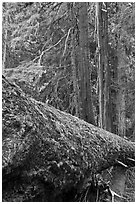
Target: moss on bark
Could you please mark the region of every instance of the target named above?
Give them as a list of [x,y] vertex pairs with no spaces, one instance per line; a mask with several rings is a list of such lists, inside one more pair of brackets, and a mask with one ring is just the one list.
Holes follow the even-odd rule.
[[78,118],[37,101],[31,98],[28,98],[18,86],[10,83],[3,77],[3,83],[2,106],[3,110],[2,115],[3,151],[3,158],[2,162],[3,168],[3,201],[19,202],[28,201],[74,201],[76,196],[82,191],[87,181],[95,174],[115,164],[117,159],[130,166],[132,165],[127,158],[134,158],[134,143],[126,140],[118,136],[98,128],[79,119]]

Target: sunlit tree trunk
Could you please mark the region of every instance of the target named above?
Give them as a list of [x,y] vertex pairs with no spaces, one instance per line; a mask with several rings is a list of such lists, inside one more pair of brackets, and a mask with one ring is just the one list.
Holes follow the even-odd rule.
[[80,118],[90,123],[95,124],[94,120],[93,109],[91,91],[90,75],[89,58],[89,52],[88,33],[88,14],[87,7],[88,3],[84,2],[80,3],[81,2],[77,3],[78,13],[78,27],[79,35],[78,62],[78,74],[79,94],[79,108]]

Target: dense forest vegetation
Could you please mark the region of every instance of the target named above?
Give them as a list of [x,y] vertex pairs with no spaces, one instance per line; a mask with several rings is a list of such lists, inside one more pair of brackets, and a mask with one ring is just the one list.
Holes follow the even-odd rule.
[[[93,125],[115,134],[127,140],[135,142],[135,2],[81,2],[9,2],[5,2],[2,7],[3,11],[2,15],[2,55],[3,65],[2,63],[3,75],[12,83],[14,83],[23,90],[27,96],[75,116]],[[126,194],[127,201],[134,201],[133,182],[128,184],[132,190]],[[129,172],[130,176],[133,174]]]

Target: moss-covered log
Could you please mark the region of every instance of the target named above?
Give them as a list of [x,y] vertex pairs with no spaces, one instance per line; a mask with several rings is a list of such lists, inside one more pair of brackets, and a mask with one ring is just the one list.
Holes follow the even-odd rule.
[[76,195],[78,195],[82,190],[87,181],[95,174],[115,164],[118,160],[131,167],[132,163],[130,158],[134,159],[134,143],[126,140],[116,135],[110,133],[92,125],[69,114],[60,111],[26,96],[19,87],[10,83],[3,77],[3,84],[2,103],[3,113],[2,117],[3,121],[2,125],[3,147],[3,201],[53,201],[75,201]]

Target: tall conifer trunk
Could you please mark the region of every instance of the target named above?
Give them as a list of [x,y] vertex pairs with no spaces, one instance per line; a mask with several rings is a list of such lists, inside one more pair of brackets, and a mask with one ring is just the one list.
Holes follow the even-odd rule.
[[102,128],[111,132],[111,125],[112,127],[111,120],[111,108],[110,93],[109,86],[110,88],[109,80],[110,82],[109,72],[108,53],[108,20],[107,3],[96,2],[96,20],[97,34],[98,54],[98,68],[99,88],[99,126]]
[[[117,72],[117,81],[118,85],[117,100],[116,106],[117,112],[117,130],[116,134],[120,135],[121,136],[125,136],[126,134],[126,98],[125,100],[126,92],[126,86],[125,88],[126,82],[126,72],[125,72],[127,64],[127,58],[126,54],[125,49],[123,46],[123,30],[121,29],[118,34],[117,37],[117,57],[118,61]],[[121,13],[123,13],[125,10],[126,9],[125,4],[120,4],[122,5],[118,8],[121,9]]]
[[117,134],[121,136],[124,136],[126,133],[126,125],[125,112],[126,114],[125,105],[126,107],[125,100],[126,93],[125,84],[125,80],[126,80],[125,76],[125,72],[124,70],[126,66],[126,56],[125,51],[122,47],[121,43],[119,42],[117,50],[118,61],[117,76],[118,85],[119,87],[117,97],[117,118],[118,130]]
[[103,59],[104,83],[104,97],[103,120],[103,128],[106,130],[111,132],[112,130],[112,125],[111,112],[111,108],[110,91],[110,74],[108,58],[108,15],[107,6],[107,2],[105,2],[105,11],[102,11],[103,27],[103,40],[102,38],[103,46]]
[[103,27],[102,23],[101,6],[102,6],[101,3],[97,2],[96,5],[96,20],[97,26],[96,24],[97,30],[97,36],[98,52],[98,77],[99,81],[98,79],[99,87],[99,127],[103,128],[103,71],[102,54],[103,56],[102,51],[102,36],[101,38],[102,28]]
[[[7,42],[8,32],[7,28],[8,24],[8,16],[6,13],[5,20],[5,27],[4,31],[3,44],[4,44],[3,49],[2,64],[2,71],[4,74],[6,60],[7,46]],[[5,10],[6,8],[6,3],[5,5]]]
[[92,102],[91,89],[90,76],[89,57],[89,52],[88,33],[88,14],[87,7],[88,3],[84,2],[80,3],[81,2],[77,3],[78,13],[78,20],[79,38],[79,42],[78,64],[78,74],[79,94],[79,110],[80,118],[90,123],[95,124],[94,119]]
[[79,91],[78,88],[78,79],[77,72],[76,55],[76,28],[75,30],[76,26],[76,23],[74,11],[75,11],[74,8],[74,4],[72,3],[68,3],[68,8],[70,20],[72,29],[71,36],[71,59],[72,73],[73,89],[74,96],[73,97],[73,107],[71,112],[75,114],[75,116],[79,117],[79,106],[78,91]]

